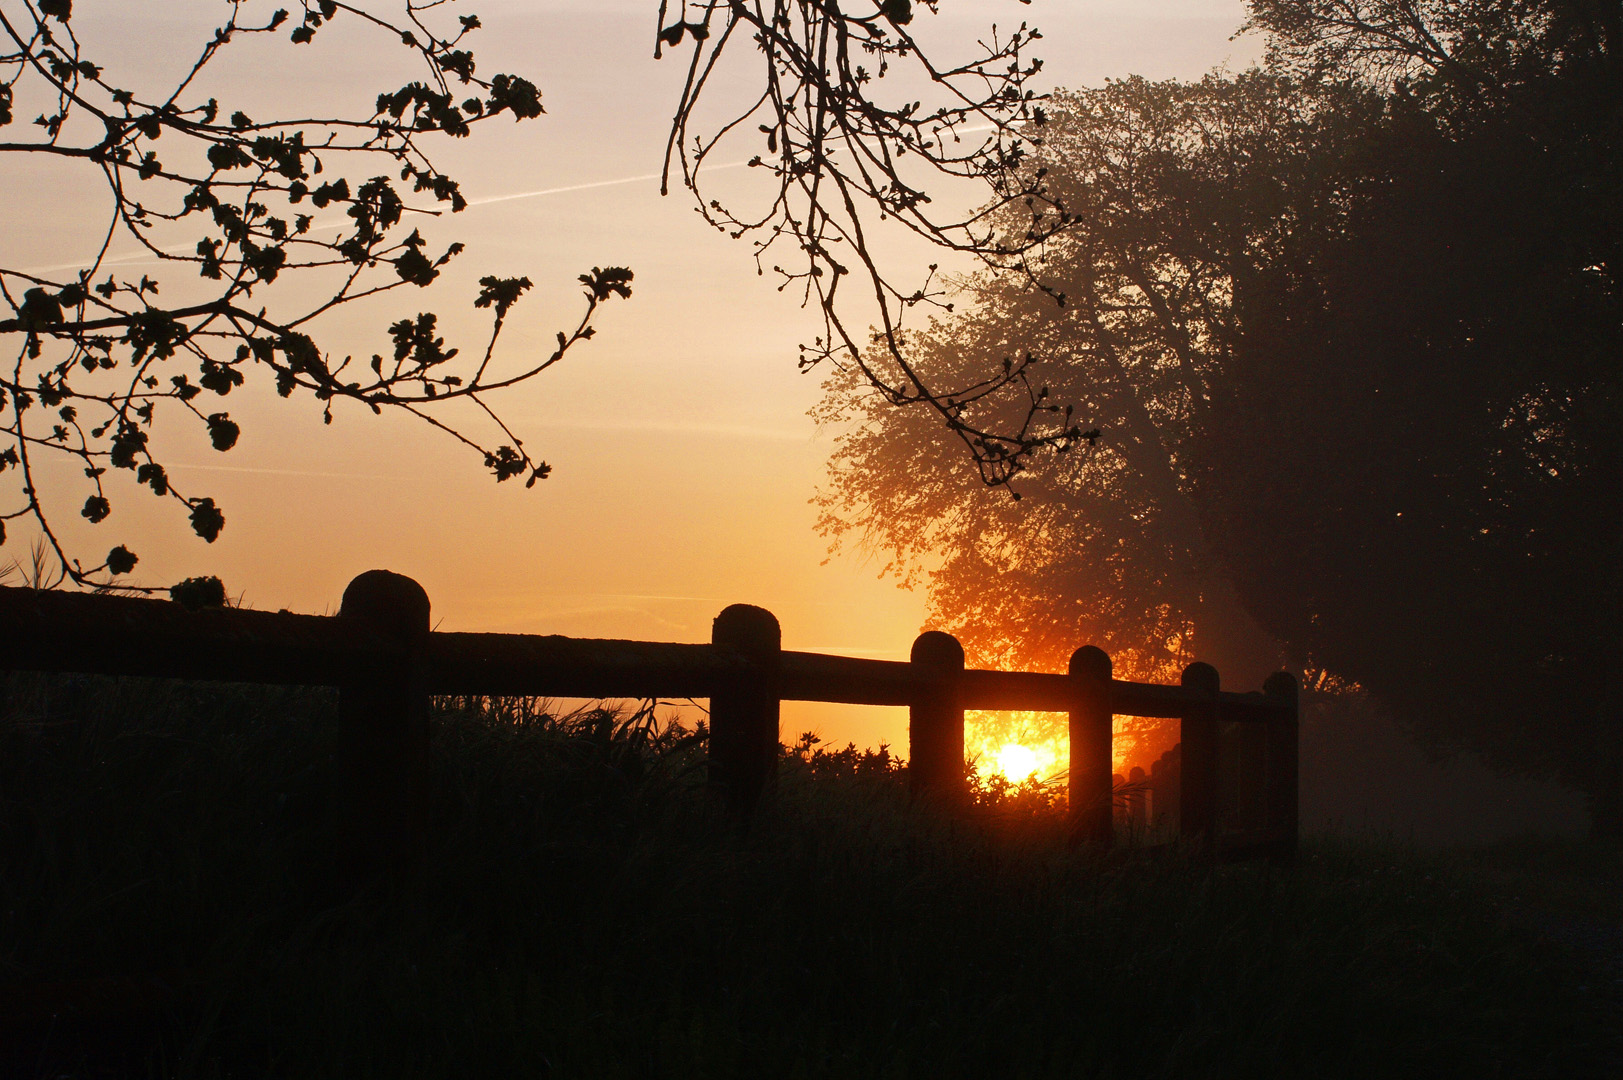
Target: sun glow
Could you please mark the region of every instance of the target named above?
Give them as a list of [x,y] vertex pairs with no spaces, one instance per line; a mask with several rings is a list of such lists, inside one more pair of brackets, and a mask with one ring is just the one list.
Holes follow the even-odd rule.
[[1034,776],[1039,781],[1062,780],[1068,768],[1068,746],[1063,715],[1049,716],[1043,713],[969,713],[966,734],[966,751],[975,763],[975,770],[984,779],[999,775],[1015,785]]
[[1013,782],[1019,782],[1037,774],[1040,769],[1040,760],[1036,751],[1029,747],[1015,743],[1008,743],[999,748],[990,758],[991,770],[1001,774]]
[[[966,753],[975,763],[975,771],[984,779],[999,775],[1015,785],[1035,775],[1038,780],[1064,782],[1069,769],[1069,742],[1065,715],[1010,711],[1005,713],[975,712],[966,713]],[[1115,726],[1113,771],[1125,775],[1131,765],[1140,765],[1148,769],[1152,761],[1176,739],[1174,730],[1161,722],[1118,715]]]

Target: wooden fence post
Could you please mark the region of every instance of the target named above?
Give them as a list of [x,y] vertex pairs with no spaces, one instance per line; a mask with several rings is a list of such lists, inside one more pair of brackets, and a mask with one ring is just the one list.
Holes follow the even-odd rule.
[[741,817],[751,813],[776,774],[779,741],[781,629],[777,617],[763,608],[737,603],[724,609],[713,621],[712,645],[734,648],[750,660],[751,668],[737,684],[718,691],[711,699],[709,754],[709,783],[724,795],[728,810]]
[[371,570],[352,579],[343,596],[339,616],[399,647],[391,657],[368,669],[355,671],[339,686],[338,809],[347,857],[356,870],[402,864],[419,851],[427,815],[429,700],[421,657],[430,633],[430,602],[423,588],[411,578],[381,570]]
[[1181,749],[1165,751],[1152,765],[1150,772],[1150,783],[1152,794],[1152,824],[1157,828],[1171,829],[1177,826],[1180,814],[1179,799],[1181,792]]
[[1264,694],[1289,708],[1284,714],[1270,719],[1267,725],[1268,816],[1270,831],[1278,838],[1273,857],[1275,861],[1288,865],[1295,861],[1299,835],[1299,697],[1297,680],[1290,673],[1281,671],[1269,676],[1264,685]]
[[1195,842],[1208,852],[1215,851],[1218,822],[1219,751],[1218,697],[1220,686],[1219,672],[1209,664],[1197,661],[1186,668],[1182,676],[1182,687],[1199,693],[1205,699],[1185,706],[1181,720],[1181,767],[1179,832],[1181,837]]
[[1130,831],[1135,843],[1143,843],[1149,828],[1147,789],[1147,776],[1142,767],[1134,766],[1127,775],[1128,793],[1128,810],[1127,817]]
[[1073,840],[1096,843],[1109,847],[1114,837],[1112,797],[1113,771],[1113,717],[1110,700],[1111,658],[1102,649],[1089,645],[1076,650],[1069,660],[1069,674],[1077,688],[1079,707],[1069,713],[1069,801]]
[[922,633],[912,646],[910,660],[918,677],[918,688],[910,709],[909,738],[909,766],[911,790],[915,798],[928,796],[951,803],[960,801],[966,793],[964,713],[960,698],[960,681],[966,663],[962,646],[954,636],[935,630]]

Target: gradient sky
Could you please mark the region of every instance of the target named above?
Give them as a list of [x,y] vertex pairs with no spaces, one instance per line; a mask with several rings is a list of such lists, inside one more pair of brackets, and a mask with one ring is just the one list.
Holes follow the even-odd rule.
[[[538,287],[511,316],[504,349],[515,358],[542,350],[579,313],[575,275],[594,266],[625,265],[635,270],[634,297],[604,310],[595,339],[501,403],[516,429],[556,472],[532,490],[492,483],[475,459],[419,426],[343,408],[330,428],[307,400],[289,407],[262,384],[228,400],[244,431],[237,450],[217,456],[193,432],[175,441],[167,459],[190,493],[212,495],[226,512],[227,529],[213,546],[190,536],[180,516],[128,491],[88,546],[125,541],[143,557],[136,576],[155,581],[214,572],[251,607],[330,612],[351,576],[377,566],[412,575],[428,589],[439,629],[707,641],[711,617],[730,602],[759,603],[780,617],[786,647],[903,659],[924,618],[924,598],[879,577],[877,565],[851,553],[829,562],[809,505],[831,445],[806,416],[821,381],[795,372],[796,344],[817,332],[813,318],[756,273],[747,247],[707,228],[682,190],[662,199],[655,181],[685,56],[652,61],[655,0],[461,0],[453,12],[478,12],[486,27],[473,40],[481,72],[516,71],[540,85],[548,115],[524,125],[492,124],[439,158],[474,204],[458,218],[423,228],[432,245],[461,239],[468,251],[430,291],[331,321],[319,339],[333,351],[379,352],[383,327],[403,309],[439,311],[450,343],[475,348],[482,323],[469,308],[478,275],[530,276]],[[1258,53],[1255,41],[1230,39],[1244,13],[1235,0],[943,0],[941,16],[921,15],[933,40],[970,42],[995,22],[1038,25],[1048,86],[1088,86],[1115,76],[1196,77],[1215,66],[1242,67]],[[377,91],[417,76],[377,35],[356,55],[341,21],[302,53],[282,43],[223,60],[207,92],[258,104],[257,119],[313,101],[346,100],[361,114]],[[49,165],[4,163],[6,264],[59,267],[94,252],[96,189]],[[199,42],[221,7],[206,0],[140,5],[79,0],[73,21],[95,62],[157,81],[195,51],[166,43],[178,34]],[[833,741],[905,743],[905,711],[786,704],[785,737],[814,726]],[[715,175],[724,192],[746,194],[755,177],[740,169]]]

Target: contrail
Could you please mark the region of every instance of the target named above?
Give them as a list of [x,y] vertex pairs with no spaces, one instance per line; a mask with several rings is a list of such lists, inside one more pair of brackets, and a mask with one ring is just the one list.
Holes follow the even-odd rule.
[[[468,200],[468,207],[488,205],[662,179],[662,174],[650,173],[633,176],[472,199]],[[137,264],[160,261],[144,250],[106,256],[100,262],[100,266]],[[23,272],[32,275],[41,275],[62,271],[88,268],[92,263],[88,260],[27,269]],[[745,167],[750,161],[737,161],[704,166],[707,171]],[[992,124],[958,129],[959,135],[993,130]],[[167,254],[180,254],[189,250],[191,245],[181,244],[161,249]],[[312,230],[344,224],[341,219],[314,223]]]
[[295,477],[377,480],[404,479],[384,475],[313,471],[201,464],[202,463],[166,463],[170,470],[196,470],[214,472],[256,474]]
[[[642,175],[612,179],[469,200],[469,206],[487,205],[497,203],[632,183],[661,180],[663,174],[651,173]],[[705,171],[736,168],[749,166],[750,160],[703,165]],[[989,124],[957,129],[957,134],[968,134],[994,130],[994,126]]]
[[565,193],[660,179],[660,174],[647,174],[637,176],[598,181],[552,188],[472,199],[467,202],[469,206],[480,206]]
[[661,421],[622,421],[611,418],[600,420],[584,419],[537,421],[538,427],[550,430],[583,430],[597,433],[612,432],[643,432],[665,434],[778,441],[809,444],[813,439],[812,433],[794,429]]
[[[626,184],[658,180],[662,178],[662,174],[651,173],[642,175],[508,194],[468,200],[468,206],[478,206]],[[728,163],[704,166],[708,170],[730,169],[748,165],[749,161],[737,161]]]
[[[646,174],[473,199],[468,200],[468,207],[480,206],[641,182],[659,180],[662,174]],[[136,264],[161,261],[146,251],[133,251],[105,257],[99,263],[103,266]],[[43,275],[59,271],[83,269],[91,265],[90,259],[82,261],[30,268],[23,272],[33,275]],[[728,169],[746,166],[747,160],[707,166],[707,170]],[[313,223],[311,231],[344,224],[343,218]],[[191,245],[179,244],[161,249],[167,254],[180,254],[190,250]]]

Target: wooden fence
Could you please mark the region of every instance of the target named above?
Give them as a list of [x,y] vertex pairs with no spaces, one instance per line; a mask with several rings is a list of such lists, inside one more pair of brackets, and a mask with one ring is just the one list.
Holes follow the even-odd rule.
[[1116,714],[1181,720],[1175,832],[1218,854],[1293,859],[1297,841],[1297,684],[1289,673],[1275,673],[1258,694],[1224,693],[1214,667],[1192,663],[1178,687],[1115,680],[1108,655],[1091,645],[1076,650],[1065,674],[966,669],[962,647],[951,635],[927,631],[916,640],[908,663],[783,650],[777,618],[759,607],[732,605],[715,617],[710,645],[430,631],[428,596],[417,582],[385,571],[368,571],[350,582],[337,617],[231,609],[191,610],[171,601],[0,587],[0,669],[28,670],[339,687],[344,813],[360,843],[409,846],[422,824],[431,695],[710,699],[709,780],[738,814],[748,814],[770,782],[777,766],[779,702],[789,700],[909,707],[910,780],[915,796],[949,806],[965,794],[964,711],[1031,710],[1069,713],[1069,794],[1075,837],[1107,846],[1114,837],[1112,720]]

